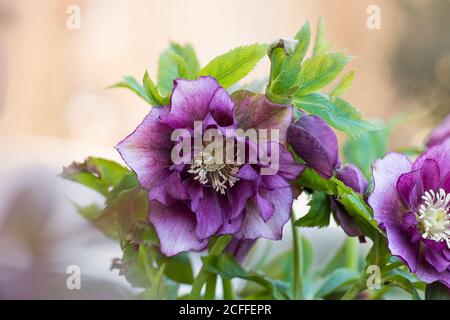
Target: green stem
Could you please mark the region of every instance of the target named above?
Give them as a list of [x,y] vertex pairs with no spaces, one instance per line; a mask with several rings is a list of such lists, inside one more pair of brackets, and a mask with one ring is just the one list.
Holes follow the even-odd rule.
[[351,300],[355,299],[360,292],[366,289],[366,269],[364,268],[359,279],[358,279],[356,283],[354,283],[342,297],[341,300]]
[[293,296],[294,300],[301,299],[302,291],[302,283],[303,267],[301,262],[300,264],[300,258],[302,254],[302,247],[299,243],[298,236],[298,231],[295,225],[295,219],[294,212],[292,209],[291,214],[291,220],[293,239],[293,265],[294,269],[293,288]]
[[217,275],[212,273],[208,273],[207,276],[206,285],[205,296],[205,300],[214,300],[215,298],[216,287],[217,279]]
[[222,284],[223,288],[224,300],[234,300],[234,294],[231,279],[223,279],[222,277]]
[[359,242],[357,238],[353,237],[349,237],[346,242],[346,267],[351,270],[354,271],[358,272],[359,258]]
[[[193,283],[190,296],[190,300],[199,300],[200,298],[202,288],[204,284],[207,280],[208,274],[207,270],[202,266],[198,274]],[[209,255],[220,255],[226,247],[233,237],[228,235],[227,236],[223,236],[217,239],[214,244],[209,251]]]

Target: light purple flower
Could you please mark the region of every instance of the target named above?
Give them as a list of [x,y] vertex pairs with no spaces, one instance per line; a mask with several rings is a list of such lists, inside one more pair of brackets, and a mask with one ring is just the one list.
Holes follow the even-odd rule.
[[440,125],[433,130],[428,137],[425,143],[426,146],[429,147],[441,143],[447,139],[450,138],[450,114],[449,114]]
[[443,143],[432,147],[425,152],[412,163],[405,155],[393,153],[389,154],[383,159],[375,162],[373,169],[375,188],[368,201],[374,211],[375,218],[386,231],[389,248],[392,254],[404,260],[412,271],[422,280],[428,283],[440,281],[450,288],[450,139]]
[[[296,164],[291,154],[283,145],[279,143],[279,169],[275,175],[261,175],[261,168],[267,165],[260,163],[226,164],[222,166],[210,166],[204,162],[174,164],[171,159],[172,148],[182,141],[171,141],[171,133],[177,129],[186,129],[191,133],[194,128],[194,121],[202,121],[202,131],[212,128],[234,132],[238,129],[279,129],[283,138],[292,116],[292,107],[270,103],[265,96],[244,91],[237,92],[231,98],[213,77],[201,77],[197,80],[175,79],[171,100],[171,105],[167,107],[153,108],[149,114],[133,133],[120,142],[117,149],[130,168],[134,170],[143,188],[149,190],[149,219],[154,225],[160,241],[161,251],[168,256],[191,250],[197,251],[205,249],[211,236],[231,234],[237,239],[253,240],[262,237],[272,239],[280,239],[282,235],[282,228],[289,219],[293,196],[288,180],[296,178],[304,168]],[[271,141],[263,143],[247,142],[249,148],[255,148],[258,152],[276,142]],[[227,133],[227,138],[238,139],[236,135]]]
[[[352,164],[346,164],[346,165],[336,170],[336,178],[342,181],[346,185],[362,195],[363,195],[366,190],[368,184],[367,180],[359,168]],[[352,236],[356,236],[361,237],[365,235],[363,233],[355,223],[353,218],[349,214],[344,207],[337,198],[331,196],[331,207],[334,217],[336,221],[342,228],[347,235]]]
[[316,170],[322,176],[327,179],[332,177],[336,168],[339,164],[339,160],[338,155],[339,151],[337,138],[335,133],[323,119],[315,115],[305,115],[289,126],[287,133],[287,140],[297,154],[305,161],[307,165]]

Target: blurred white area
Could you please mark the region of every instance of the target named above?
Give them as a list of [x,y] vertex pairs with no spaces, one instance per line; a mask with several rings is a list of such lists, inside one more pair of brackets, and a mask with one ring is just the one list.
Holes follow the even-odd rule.
[[[77,213],[73,203],[85,205],[95,202],[102,205],[103,201],[101,196],[77,184],[63,180],[57,176],[61,171],[63,165],[67,165],[73,159],[81,160],[85,157],[84,150],[92,150],[92,154],[109,158],[118,158],[112,148],[104,148],[94,145],[85,145],[48,137],[24,136],[12,143],[7,135],[0,138],[0,158],[2,159],[0,189],[0,298],[97,298],[101,299],[116,298],[127,298],[127,291],[130,287],[123,277],[118,276],[118,270],[110,271],[112,258],[120,258],[122,254],[119,244],[107,238],[94,228]],[[78,265],[81,270],[81,290],[70,290],[66,289],[67,269],[71,265]]]

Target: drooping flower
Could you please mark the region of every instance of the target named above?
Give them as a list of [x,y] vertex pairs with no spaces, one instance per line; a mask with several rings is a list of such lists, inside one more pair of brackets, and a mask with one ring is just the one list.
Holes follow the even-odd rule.
[[[284,146],[285,132],[292,118],[292,107],[269,102],[264,95],[241,91],[229,96],[213,77],[201,77],[197,80],[175,79],[170,106],[154,108],[134,132],[118,144],[117,149],[129,167],[135,171],[142,187],[149,190],[149,219],[153,224],[160,240],[161,251],[168,256],[184,251],[205,249],[211,236],[230,234],[236,239],[251,240],[259,238],[281,239],[283,225],[289,220],[293,196],[288,180],[296,178],[303,170]],[[194,122],[200,122],[200,134],[205,135],[209,129],[217,129],[225,138],[226,143],[244,141],[246,151],[255,150],[258,155],[264,153],[271,156],[273,146],[278,147],[279,163],[278,170],[269,175],[263,174],[263,170],[270,166],[259,158],[252,162],[247,153],[237,162],[228,162],[217,148],[210,148],[215,140],[208,142],[202,141],[200,150],[195,143],[190,153],[183,153],[181,162],[173,162],[173,150],[183,150],[184,143],[195,136],[197,128]],[[239,134],[239,130],[278,129],[280,142],[270,135],[264,142],[245,139]],[[172,135],[176,130],[184,133],[173,140]]]
[[389,248],[392,254],[404,260],[412,271],[422,280],[428,283],[440,281],[450,288],[450,139],[440,144],[433,146],[416,159],[413,163],[404,155],[393,153],[388,155],[383,159],[375,162],[373,169],[375,188],[368,201],[374,211],[375,218],[386,231]]
[[428,137],[425,143],[426,146],[429,147],[441,143],[447,139],[450,138],[450,114],[449,114],[440,125],[433,130]]
[[336,168],[339,164],[338,149],[338,143],[336,135],[327,123],[321,117],[314,115],[303,115],[296,122],[292,123],[287,132],[287,140],[297,154],[305,161],[307,165],[316,170],[322,176],[327,179],[332,177]]
[[[367,180],[359,168],[354,165],[350,163],[343,166],[336,170],[336,178],[342,181],[346,185],[362,195],[363,195],[366,190],[368,184]],[[365,235],[363,233],[356,224],[353,219],[344,207],[339,201],[339,199],[335,197],[331,197],[331,207],[335,221],[339,224],[347,235],[352,236],[356,236],[361,237]]]

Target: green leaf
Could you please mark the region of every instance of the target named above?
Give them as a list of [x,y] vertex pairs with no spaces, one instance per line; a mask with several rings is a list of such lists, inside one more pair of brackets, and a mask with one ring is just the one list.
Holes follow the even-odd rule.
[[355,71],[351,71],[344,75],[336,86],[331,90],[330,95],[331,96],[340,97],[344,95],[350,88],[353,82],[355,75]]
[[321,275],[328,275],[336,269],[345,267],[347,259],[347,247],[345,241],[344,244],[340,246],[338,250],[335,252],[333,252],[334,254],[328,261],[325,267],[320,272]]
[[390,252],[387,245],[387,239],[383,234],[379,233],[371,233],[370,237],[373,243],[372,246],[367,255],[366,258],[367,265],[376,265],[382,268],[386,265],[389,260],[390,256]]
[[421,299],[412,281],[416,280],[406,272],[396,269],[398,270],[392,270],[387,276],[383,277],[383,285],[395,286],[401,288],[410,294],[413,300],[421,300]]
[[219,256],[212,256],[212,255],[202,258],[203,264],[207,271],[220,275],[222,278],[226,279],[239,278],[257,283],[265,288],[270,292],[272,297],[277,300],[290,298],[288,290],[289,289],[288,285],[282,282],[271,279],[263,275],[258,274],[254,272],[248,272],[239,265],[231,255],[227,254],[223,254]]
[[158,79],[157,86],[161,91],[163,95],[169,95],[169,94],[173,88],[173,81],[178,78],[192,79],[190,74],[185,59],[177,53],[170,47],[162,52],[160,56],[159,62],[158,73]]
[[86,206],[80,206],[74,203],[74,204],[77,208],[78,213],[86,219],[89,220],[93,220],[97,219],[101,216],[102,212],[102,208],[98,205],[97,204],[93,204]]
[[388,142],[390,134],[390,130],[385,126],[380,123],[381,130],[371,131],[365,133],[356,138],[349,138],[344,144],[342,149],[345,162],[351,162],[360,168],[367,178],[371,177],[371,168],[372,164],[375,160],[383,157],[387,152]]
[[450,289],[443,284],[439,282],[434,282],[426,286],[425,297],[426,300],[450,300]]
[[243,78],[249,73],[264,56],[266,53],[267,45],[259,44],[254,44],[252,45],[239,47],[215,58],[202,69],[199,74],[200,76],[204,76],[208,75],[213,77],[226,89]]
[[63,171],[60,175],[62,178],[79,183],[100,193],[106,197],[108,196],[112,188],[119,184],[125,176],[131,172],[128,169],[113,161],[100,158],[89,157],[82,163],[73,162],[70,166],[63,168]]
[[311,242],[305,237],[302,234],[300,244],[302,249],[302,253],[301,260],[303,273],[304,275],[308,273],[312,264],[314,256],[313,249]]
[[119,82],[109,87],[110,88],[123,88],[131,90],[133,92],[141,98],[145,100],[147,103],[152,104],[151,100],[144,89],[144,88],[134,77],[130,76],[125,76],[127,77],[124,77],[122,82]]
[[301,175],[296,181],[296,184],[300,186],[308,189],[314,191],[322,191],[330,195],[337,194],[337,189],[335,184],[333,181],[327,180],[320,176],[317,172],[310,168],[306,168]]
[[322,55],[310,58],[303,63],[298,79],[298,89],[296,93],[297,96],[304,96],[317,91],[331,83],[342,70],[351,58],[341,53],[332,53],[330,54]]
[[170,46],[173,51],[183,58],[187,67],[190,79],[195,79],[200,70],[200,65],[197,56],[193,47],[189,44],[187,44],[183,46],[179,44],[172,42]]
[[332,46],[330,42],[328,40],[326,36],[325,24],[323,19],[324,18],[320,17],[318,22],[315,43],[313,50],[313,57],[319,56],[325,54],[327,54],[330,50]]
[[306,22],[298,32],[295,37],[298,42],[294,50],[289,54],[284,47],[284,40],[280,40],[278,44],[279,47],[273,49],[270,55],[271,61],[271,73],[269,87],[270,93],[280,95],[288,95],[293,93],[297,88],[296,83],[301,67],[302,62],[310,43],[311,32],[309,22]]
[[373,214],[371,209],[362,198],[361,195],[338,180],[334,178],[332,178],[336,181],[339,199],[340,203],[344,206],[347,212],[352,216],[356,223],[361,229],[363,233],[372,239],[383,232],[379,228],[377,222],[373,218]]
[[312,196],[312,199],[309,203],[310,208],[307,214],[295,222],[295,226],[302,227],[318,227],[320,228],[328,226],[330,218],[331,211],[330,206],[329,196],[324,192],[319,191],[315,191]]
[[294,102],[295,106],[309,113],[317,115],[324,119],[327,123],[337,129],[346,133],[352,137],[357,137],[368,131],[379,130],[379,126],[369,121],[363,119],[362,114],[355,108],[347,102],[339,98],[335,98],[331,99],[323,94],[318,93],[300,97],[298,97]]
[[164,106],[169,104],[169,96],[167,96],[163,97],[159,91],[155,84],[151,79],[147,71],[146,71],[143,78],[143,87],[146,94],[148,98],[150,103],[155,106]]
[[190,258],[188,254],[181,253],[175,256],[169,258],[162,255],[159,256],[158,263],[160,265],[165,265],[165,272],[166,276],[175,281],[179,283],[192,284],[194,279],[194,275]]
[[335,270],[325,278],[324,282],[315,294],[315,298],[321,298],[326,296],[332,293],[346,285],[357,280],[359,277],[359,273],[345,268],[341,268]]

